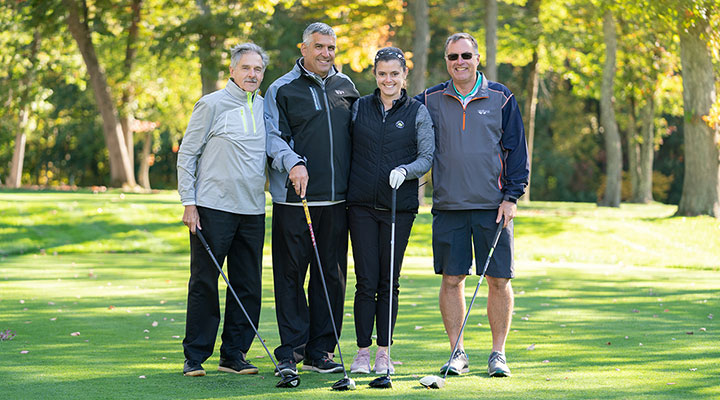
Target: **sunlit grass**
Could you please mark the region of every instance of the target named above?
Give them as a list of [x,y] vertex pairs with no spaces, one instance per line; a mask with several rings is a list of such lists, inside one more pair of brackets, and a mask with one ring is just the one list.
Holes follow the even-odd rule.
[[[471,360],[471,374],[450,378],[445,389],[429,392],[416,383],[421,376],[436,374],[450,350],[437,305],[439,278],[433,273],[431,253],[431,217],[427,208],[418,215],[403,269],[399,315],[392,354],[398,364],[391,391],[375,391],[366,386],[374,376],[353,375],[360,389],[350,394],[333,393],[328,387],[341,376],[301,373],[302,385],[294,390],[276,390],[272,364],[256,340],[248,356],[262,371],[258,376],[233,376],[217,372],[218,351],[204,364],[209,376],[197,380],[181,376],[188,265],[187,232],[180,221],[182,209],[174,192],[146,195],[111,193],[0,193],[0,330],[11,329],[18,335],[13,340],[0,342],[0,392],[8,398],[174,398],[335,398],[348,395],[363,398],[491,398],[664,399],[720,397],[718,335],[720,312],[720,261],[720,223],[710,218],[673,218],[674,207],[657,204],[611,209],[576,203],[535,203],[521,208],[516,224],[516,311],[507,346],[508,359],[515,376],[507,379],[487,379],[484,370],[491,343],[485,308],[486,288],[482,288],[468,323],[465,345]],[[274,308],[268,207],[260,331],[271,350],[279,344]],[[354,276],[351,257],[341,342],[347,366],[355,351],[352,305]],[[470,277],[465,290],[469,302],[478,277]]]

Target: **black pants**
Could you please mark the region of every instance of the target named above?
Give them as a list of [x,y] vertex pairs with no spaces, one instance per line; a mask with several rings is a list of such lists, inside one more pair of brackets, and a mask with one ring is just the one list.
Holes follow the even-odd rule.
[[[203,234],[220,266],[227,256],[227,277],[256,327],[259,320],[261,305],[261,267],[265,228],[264,215],[241,215],[197,206]],[[190,234],[191,256],[191,274],[188,287],[186,332],[183,344],[186,359],[203,362],[210,357],[213,351],[220,319],[220,311],[218,297],[218,281],[219,273],[197,236]],[[255,336],[254,332],[230,291],[226,289],[226,299],[220,356],[227,359],[236,359],[248,351]]]
[[[281,344],[274,352],[278,360],[293,359],[295,350],[304,347],[304,358],[310,360],[316,360],[329,353],[334,353],[335,339],[316,259],[303,207],[273,204],[272,236],[272,250],[276,313]],[[313,227],[338,334],[341,330],[343,316],[347,266],[347,243],[348,237],[345,203],[329,206],[318,206],[310,207],[310,211]],[[306,301],[304,285],[309,264],[310,275]]]
[[[354,302],[354,311],[355,327],[358,347],[368,347],[372,344],[371,337],[374,325],[376,325],[377,341],[378,346],[388,346],[389,290],[391,222],[391,211],[383,211],[361,206],[349,206],[348,211],[348,220],[355,264],[356,280],[356,290]],[[415,213],[405,212],[398,212],[396,216],[393,282],[392,328],[394,329],[398,311],[399,277],[403,258],[415,217]]]

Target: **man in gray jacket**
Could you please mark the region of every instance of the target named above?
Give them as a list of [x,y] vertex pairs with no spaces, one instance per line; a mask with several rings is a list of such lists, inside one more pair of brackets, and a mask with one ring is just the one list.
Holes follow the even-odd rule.
[[[261,301],[261,268],[265,229],[265,151],[266,137],[263,116],[263,99],[257,92],[268,63],[268,57],[261,47],[246,42],[231,49],[230,79],[225,88],[204,96],[196,103],[178,154],[178,191],[185,209],[182,221],[190,229],[191,261],[191,273],[188,289],[186,332],[183,342],[185,359],[183,371],[185,376],[204,376],[205,372],[201,365],[212,354],[220,319],[218,296],[218,272],[195,233],[201,229],[220,265],[227,256],[228,277],[254,324],[258,324]],[[244,359],[254,339],[254,332],[232,295],[227,291],[219,371],[241,374],[256,374],[258,369]]]
[[472,255],[474,246],[476,261],[476,272],[480,274],[498,223],[503,220],[504,227],[486,273],[488,288],[487,314],[492,335],[492,349],[488,362],[489,376],[502,377],[511,375],[505,359],[505,342],[509,332],[514,301],[511,280],[514,276],[513,251],[513,221],[517,210],[516,201],[524,193],[529,173],[527,148],[522,120],[514,94],[502,84],[490,81],[477,70],[479,64],[478,45],[474,37],[466,33],[455,33],[448,38],[445,45],[446,66],[451,80],[428,89],[415,98],[427,106],[436,127],[436,148],[433,165],[433,252],[435,272],[442,275],[439,303],[443,321],[450,341],[450,347],[454,349],[459,336],[457,350],[449,362],[442,366],[441,373],[458,374],[469,372],[469,365],[460,334],[465,311],[464,284],[466,276],[472,274]]

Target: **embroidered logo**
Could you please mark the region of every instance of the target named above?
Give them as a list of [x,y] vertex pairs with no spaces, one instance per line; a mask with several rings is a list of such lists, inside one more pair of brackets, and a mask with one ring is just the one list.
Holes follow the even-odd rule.
[[490,111],[489,110],[482,109],[478,110],[478,112],[480,115],[486,115],[490,113]]
[[338,95],[344,95],[345,93],[345,91],[343,90],[337,90],[336,88],[335,93]]
[[401,121],[397,121],[395,125],[398,129],[402,129],[404,126],[404,122],[400,120]]

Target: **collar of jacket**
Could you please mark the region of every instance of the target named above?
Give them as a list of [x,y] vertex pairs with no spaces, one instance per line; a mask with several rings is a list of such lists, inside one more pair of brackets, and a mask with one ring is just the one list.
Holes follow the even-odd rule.
[[[231,77],[225,87],[225,90],[233,97],[237,99],[242,102],[247,102],[248,97],[247,94],[248,92],[238,86]],[[255,96],[259,90],[253,91],[255,92],[250,92],[253,99],[253,101]]]
[[301,74],[306,76],[314,81],[320,85],[323,85],[323,82],[330,78],[338,73],[338,71],[335,65],[332,65],[332,67],[325,78],[323,78],[316,74],[308,70],[304,66],[304,57],[300,57],[296,62],[296,67]]
[[[386,111],[388,112],[397,108],[399,108],[403,105],[408,102],[409,99],[407,95],[406,89],[401,89],[401,94],[400,98],[393,100],[393,103],[391,109]],[[376,88],[374,92],[374,98],[376,103],[380,110],[384,112],[384,106],[382,102],[381,96],[381,92],[379,88]]]
[[[481,84],[477,91],[470,99],[485,98],[489,97],[488,84],[488,80],[481,71],[480,73],[479,79],[482,79]],[[446,82],[446,86],[443,92],[443,94],[458,98],[458,96],[455,90],[452,79]]]

